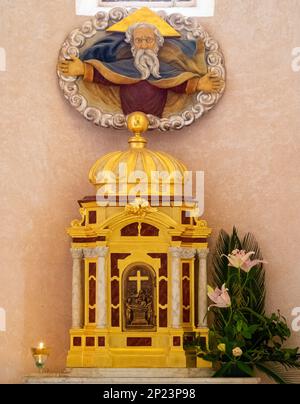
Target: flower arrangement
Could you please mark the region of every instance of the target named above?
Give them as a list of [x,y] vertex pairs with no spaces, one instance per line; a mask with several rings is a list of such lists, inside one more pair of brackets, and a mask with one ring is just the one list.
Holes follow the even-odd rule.
[[[212,321],[209,342],[209,347],[198,347],[200,357],[213,363],[217,368],[214,377],[253,377],[256,369],[262,371],[278,383],[291,383],[299,378],[300,358],[297,348],[285,348],[285,343],[291,334],[286,321],[279,311],[269,316],[265,313],[265,272],[263,267],[264,261],[255,238],[249,232],[241,241],[235,228],[231,236],[221,230],[212,261],[213,269],[213,279],[217,286],[213,288],[208,286],[208,295],[212,303],[209,307],[208,314]],[[287,371],[291,369],[297,370],[292,372]]]

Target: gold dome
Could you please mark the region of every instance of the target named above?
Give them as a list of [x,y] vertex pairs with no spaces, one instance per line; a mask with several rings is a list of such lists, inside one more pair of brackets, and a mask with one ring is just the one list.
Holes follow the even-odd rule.
[[[111,184],[111,190],[107,193],[119,195],[124,193],[120,188],[119,184],[127,184],[127,191],[125,193],[129,193],[131,189],[139,184],[143,184],[148,195],[158,194],[161,195],[174,195],[174,188],[175,184],[183,184],[184,172],[188,170],[183,163],[166,153],[149,150],[146,146],[148,141],[137,132],[134,136],[129,139],[129,150],[125,151],[117,151],[109,153],[100,158],[92,167],[89,174],[89,181],[98,189],[106,185],[107,190]],[[170,182],[170,189],[161,189],[166,182]],[[152,174],[154,172],[164,173],[162,177],[158,178],[158,174]],[[114,193],[114,183],[117,187]],[[152,187],[156,183],[156,190]],[[157,184],[160,184],[159,191]]]

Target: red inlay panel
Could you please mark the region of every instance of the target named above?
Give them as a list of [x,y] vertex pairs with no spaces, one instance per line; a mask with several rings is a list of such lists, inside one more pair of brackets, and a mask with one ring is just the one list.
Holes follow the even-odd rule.
[[[190,306],[190,280],[186,278],[182,280],[182,305],[188,307],[186,306]],[[189,277],[190,275],[190,264],[188,263],[183,263],[182,266],[182,276],[185,277]],[[189,323],[190,321],[190,309],[187,309],[183,308],[182,311],[183,323]]]
[[81,346],[82,344],[81,340],[82,341],[81,337],[73,337],[73,346]]
[[190,281],[188,279],[184,279],[182,282],[182,302],[183,306],[189,306],[190,304]]
[[119,277],[119,270],[117,266],[117,261],[118,261],[117,259],[115,260],[112,259],[111,264],[111,277],[115,277],[113,276]]
[[105,346],[105,337],[98,337],[98,346]]
[[89,347],[95,346],[95,338],[93,337],[86,337],[86,346]]
[[149,256],[153,258],[160,258],[161,262],[159,272],[159,277],[163,276],[167,277],[168,276],[167,263],[167,254],[163,253],[148,253]]
[[184,344],[191,344],[193,343],[195,338],[193,337],[195,336],[189,335],[185,335],[184,338]]
[[179,336],[174,336],[173,339],[173,346],[180,346],[181,344],[181,337]]
[[167,258],[167,254],[161,254],[161,266],[159,270],[159,276],[163,276],[168,277],[168,271]]
[[96,224],[97,222],[97,212],[95,211],[90,211],[89,214],[89,224]]
[[105,241],[106,239],[106,237],[104,236],[99,236],[97,237],[80,238],[72,238],[72,241],[75,243],[91,243],[99,241]]
[[138,236],[138,223],[134,223],[130,224],[121,229],[121,236]]
[[159,308],[159,326],[162,327],[167,327],[168,318],[167,309],[165,309]]
[[111,277],[117,276],[117,277],[119,276],[118,261],[119,260],[127,258],[130,254],[124,253],[112,253],[111,256]]
[[152,339],[150,338],[140,338],[128,337],[127,340],[127,346],[152,346]]
[[89,305],[93,306],[94,305],[96,304],[96,282],[93,278],[89,280]]
[[111,304],[115,306],[119,304],[119,281],[115,279],[111,283]]
[[172,236],[172,241],[182,241],[184,243],[203,243],[207,242],[207,239],[205,238],[196,238],[188,237],[176,236]]
[[183,322],[185,323],[189,323],[190,321],[190,309],[184,309],[183,307]]
[[168,284],[166,280],[164,279],[163,279],[159,281],[159,304],[163,306],[167,304],[168,298]]
[[[111,256],[111,277],[115,277],[113,276],[119,277],[118,259],[119,260],[120,260],[124,259],[129,256],[130,256],[130,253],[112,253]],[[119,281],[115,279],[111,282],[111,304],[115,306],[119,304],[120,300],[119,291]],[[111,308],[111,326],[114,327],[119,327],[120,321],[120,317],[119,308],[113,309],[115,308]]]
[[93,263],[89,263],[89,277],[92,276],[96,277],[96,264],[95,262]]
[[[160,265],[159,273],[159,277],[166,276],[164,277],[168,277],[167,254],[163,253],[148,253],[148,255],[152,258],[159,258],[161,262]],[[163,305],[167,304],[168,294],[168,285],[166,281],[165,280],[161,280],[158,285],[159,289],[158,291],[159,297],[159,302],[162,306]],[[167,327],[168,321],[168,316],[167,309],[163,309],[159,308],[159,327]]]
[[183,263],[182,266],[182,274],[183,278],[185,276],[189,277],[190,275],[190,264],[188,263]]
[[111,311],[111,323],[112,327],[119,327],[119,309],[116,309],[112,308]]
[[151,225],[146,223],[142,223],[141,228],[141,236],[150,236],[155,237],[159,235],[159,229]]
[[89,308],[89,323],[95,323],[96,313],[95,307],[94,309]]

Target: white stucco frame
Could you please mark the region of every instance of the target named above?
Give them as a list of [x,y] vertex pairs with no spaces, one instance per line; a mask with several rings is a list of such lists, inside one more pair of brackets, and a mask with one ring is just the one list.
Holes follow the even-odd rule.
[[[175,12],[182,13],[186,16],[209,17],[213,17],[215,8],[215,0],[196,0],[197,5],[194,7],[183,7],[161,8],[167,13],[173,13]],[[98,7],[98,0],[75,0],[76,6],[76,15],[94,16],[97,12],[102,11],[109,11],[112,7]],[[125,3],[124,1],[120,0],[120,4],[116,3],[115,4],[116,7],[120,5],[120,6],[124,7]],[[157,11],[160,9],[156,7],[155,10]],[[129,5],[132,7],[135,5],[131,4]]]

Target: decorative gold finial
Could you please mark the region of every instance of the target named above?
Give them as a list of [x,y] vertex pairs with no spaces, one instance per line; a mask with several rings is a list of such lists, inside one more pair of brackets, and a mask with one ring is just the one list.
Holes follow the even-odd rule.
[[147,144],[147,140],[143,137],[141,135],[145,132],[147,131],[149,125],[149,121],[146,115],[142,112],[135,112],[131,114],[130,114],[127,119],[127,126],[130,131],[134,134],[134,136],[130,138],[128,142],[131,146],[133,148],[143,148]]

